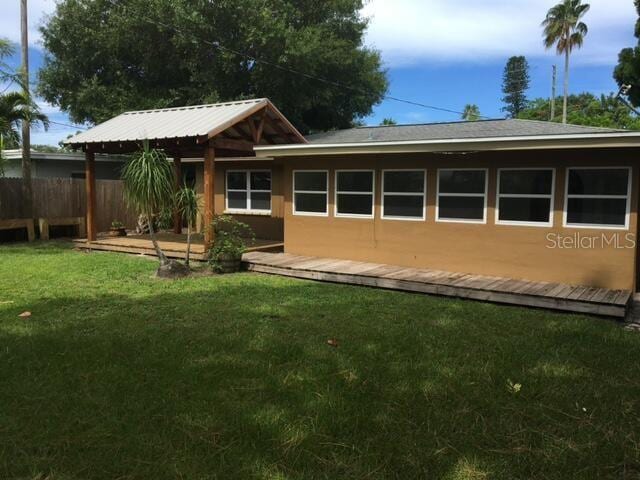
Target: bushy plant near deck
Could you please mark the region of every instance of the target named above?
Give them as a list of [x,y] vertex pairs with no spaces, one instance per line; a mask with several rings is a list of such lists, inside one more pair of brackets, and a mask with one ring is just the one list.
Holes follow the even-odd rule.
[[[249,274],[197,277],[168,282],[152,278],[156,262],[117,254],[76,252],[54,244],[0,247],[0,479],[255,479],[422,478],[466,479],[593,478],[631,479],[640,477],[640,335],[601,319],[418,295]],[[326,344],[329,338],[337,339],[338,347]],[[27,309],[32,317],[17,317]]]

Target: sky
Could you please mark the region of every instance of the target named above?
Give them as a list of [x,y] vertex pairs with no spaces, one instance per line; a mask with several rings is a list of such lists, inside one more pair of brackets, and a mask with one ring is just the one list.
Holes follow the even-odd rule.
[[[365,42],[369,46],[380,50],[390,81],[389,96],[460,112],[468,102],[477,104],[484,117],[503,118],[500,89],[502,73],[507,59],[513,55],[525,55],[530,63],[531,86],[528,92],[529,98],[549,97],[551,88],[551,68],[554,63],[559,66],[558,92],[562,85],[562,61],[553,50],[546,51],[542,45],[540,24],[546,12],[558,0],[369,0],[363,10],[370,23]],[[590,0],[591,8],[585,18],[589,31],[582,49],[573,54],[570,88],[573,93],[587,91],[598,94],[618,90],[611,76],[620,49],[637,44],[633,32],[637,17],[632,0]],[[459,120],[460,115],[406,104],[386,99],[365,120],[365,124],[376,125],[389,116],[401,124]],[[55,8],[55,0],[29,0],[30,57],[32,77],[42,64],[43,56],[38,27]],[[19,42],[19,0],[3,0],[3,14],[0,18],[0,35]],[[32,133],[32,143],[55,145],[77,129],[52,123],[48,132],[37,129]],[[39,100],[42,110],[55,122],[70,124],[68,117],[53,106]],[[12,61],[20,62],[17,55]]]

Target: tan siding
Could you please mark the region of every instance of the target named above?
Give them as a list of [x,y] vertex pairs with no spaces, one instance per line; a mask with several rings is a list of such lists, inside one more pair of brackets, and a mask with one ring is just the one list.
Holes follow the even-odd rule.
[[[272,211],[270,216],[233,214],[235,218],[249,225],[254,231],[257,238],[282,241],[284,234],[284,203],[283,194],[282,165],[276,162],[258,161],[221,161],[216,163],[215,170],[215,215],[224,214],[225,206],[225,186],[227,170],[245,170],[249,169],[272,170]],[[196,189],[200,194],[203,190],[203,166],[199,162],[196,167]]]
[[[622,240],[627,232],[636,232],[638,169],[637,152],[629,150],[591,150],[587,151],[559,151],[471,153],[466,155],[428,154],[293,158],[285,160],[284,216],[285,220],[285,252],[294,254],[331,257],[486,275],[492,275],[533,280],[592,285],[609,288],[633,288],[635,281],[636,249],[617,249],[611,246],[595,249],[548,249],[547,234],[595,236],[619,234]],[[634,166],[630,226],[629,231],[562,228],[564,202],[565,170],[567,166]],[[556,167],[556,185],[553,228],[495,225],[495,202],[497,167]],[[436,169],[441,168],[475,168],[489,168],[487,224],[441,223],[435,221],[436,187]],[[382,168],[428,168],[427,221],[380,220],[381,172]],[[375,219],[334,218],[334,172],[336,168],[376,168]],[[292,169],[330,169],[329,217],[292,216]]]

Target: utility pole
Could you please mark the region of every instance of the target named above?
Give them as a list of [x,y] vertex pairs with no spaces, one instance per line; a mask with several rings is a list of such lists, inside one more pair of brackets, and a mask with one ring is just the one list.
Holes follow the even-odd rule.
[[[33,207],[31,169],[30,144],[30,122],[22,120],[22,166],[23,188],[23,213],[26,218],[33,218]],[[28,36],[28,27],[27,0],[21,0],[21,46],[22,72],[23,92],[26,99],[30,101],[29,84]]]
[[555,114],[556,87],[557,70],[556,64],[552,65],[552,91],[550,103],[551,107],[550,116],[550,121],[553,121]]

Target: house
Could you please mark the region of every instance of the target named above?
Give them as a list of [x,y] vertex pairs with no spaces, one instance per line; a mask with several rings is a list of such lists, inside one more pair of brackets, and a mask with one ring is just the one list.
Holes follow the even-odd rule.
[[308,144],[255,147],[257,158],[269,158],[283,166],[284,240],[285,252],[493,276],[634,290],[637,276],[637,251],[636,246],[640,133],[534,121],[506,119],[472,122],[358,128],[310,136]]
[[312,135],[305,139],[267,99],[140,112],[128,112],[67,141],[70,145],[84,150],[89,178],[96,153],[128,153],[145,137],[176,158],[176,168],[182,177],[183,159],[189,157],[195,185],[204,195],[206,219],[223,212],[232,214],[251,224],[259,238],[282,238],[287,253],[536,281],[629,290],[635,290],[638,266],[636,246],[640,133],[626,131],[512,119],[415,125],[368,127]]
[[[43,152],[31,150],[31,169],[33,178],[84,178],[85,173],[84,164],[84,154],[76,152]],[[96,173],[97,179],[106,180],[115,180],[120,178],[120,172],[123,166],[124,158],[120,156],[98,155],[96,159]],[[22,178],[22,151],[18,149],[9,149],[2,152],[7,164],[5,168],[5,178]]]

